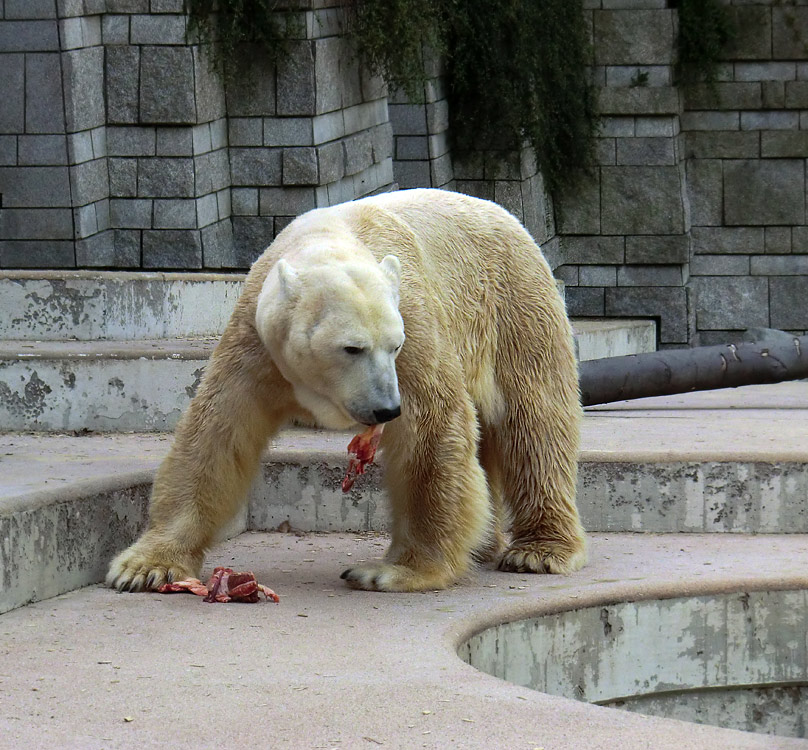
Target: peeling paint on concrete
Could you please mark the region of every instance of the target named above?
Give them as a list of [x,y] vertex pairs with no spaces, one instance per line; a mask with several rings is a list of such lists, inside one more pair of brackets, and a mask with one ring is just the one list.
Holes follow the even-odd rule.
[[808,592],[802,590],[784,591],[776,590],[624,603],[581,609],[499,625],[477,634],[459,648],[460,657],[478,669],[511,682],[551,694],[678,719],[717,724],[721,727],[805,737],[808,708],[801,700],[808,685]]

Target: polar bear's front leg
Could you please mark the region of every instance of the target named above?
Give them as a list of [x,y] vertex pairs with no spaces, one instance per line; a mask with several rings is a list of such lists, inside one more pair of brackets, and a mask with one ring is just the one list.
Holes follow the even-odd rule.
[[486,478],[477,457],[477,425],[471,401],[462,397],[453,409],[435,409],[435,419],[420,419],[417,427],[404,416],[387,424],[382,444],[385,454],[385,482],[390,500],[393,520],[391,545],[384,561],[363,563],[349,568],[340,576],[356,588],[380,591],[415,591],[447,588],[468,570],[474,552],[485,547],[495,526],[490,504]]
[[285,385],[257,339],[232,324],[215,351],[200,389],[177,427],[174,445],[156,475],[150,503],[148,528],[141,538],[112,561],[106,580],[107,584],[120,590],[136,591],[156,588],[164,582],[198,576],[205,552],[215,540],[217,533],[243,502],[268,439],[280,427],[282,415],[274,404],[290,403],[291,399],[283,390]]

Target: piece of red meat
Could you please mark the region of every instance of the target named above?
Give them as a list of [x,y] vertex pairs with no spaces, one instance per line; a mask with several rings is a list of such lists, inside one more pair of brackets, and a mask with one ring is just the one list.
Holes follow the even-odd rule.
[[259,602],[261,592],[269,600],[279,603],[279,597],[269,588],[257,582],[252,572],[236,572],[229,568],[216,567],[206,586],[194,578],[163,584],[157,590],[161,593],[189,592],[204,597],[204,601],[225,603],[229,601],[251,603]]
[[373,461],[382,436],[384,424],[370,426],[363,432],[353,437],[347,448],[350,456],[346,475],[342,483],[342,490],[345,494],[351,489],[357,476],[363,474],[367,465]]

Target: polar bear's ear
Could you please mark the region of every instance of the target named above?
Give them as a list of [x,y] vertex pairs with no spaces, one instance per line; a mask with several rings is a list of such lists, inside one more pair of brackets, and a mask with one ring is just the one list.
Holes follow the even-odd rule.
[[292,299],[296,297],[299,287],[299,279],[297,271],[284,259],[280,258],[277,262],[275,267],[277,271],[280,291],[282,296],[287,299]]
[[393,255],[387,255],[381,260],[380,265],[382,271],[391,283],[394,291],[397,295],[400,287],[401,271],[401,267],[399,259]]

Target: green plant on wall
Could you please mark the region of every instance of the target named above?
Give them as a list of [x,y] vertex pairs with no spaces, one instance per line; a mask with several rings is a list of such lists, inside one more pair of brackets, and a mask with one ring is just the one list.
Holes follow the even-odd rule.
[[714,83],[716,76],[717,67],[728,42],[733,37],[734,31],[728,7],[717,0],[679,0],[679,27],[677,77],[679,81],[685,84],[700,82]]

